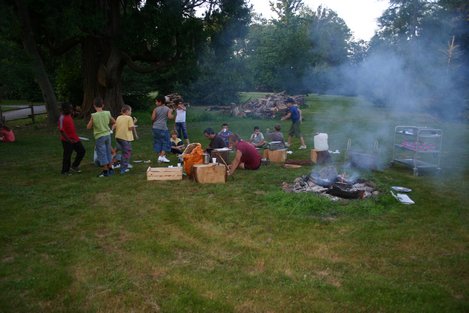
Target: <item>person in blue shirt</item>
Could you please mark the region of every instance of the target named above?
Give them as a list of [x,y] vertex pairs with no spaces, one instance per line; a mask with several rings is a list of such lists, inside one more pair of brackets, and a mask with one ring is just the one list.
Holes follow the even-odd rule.
[[229,136],[233,134],[228,128],[229,127],[227,123],[223,123],[222,126],[221,130],[219,131],[218,136],[219,136],[224,140],[226,148],[227,147],[229,146]]
[[292,123],[289,131],[288,142],[286,145],[288,148],[291,144],[292,137],[294,136],[300,139],[300,145],[299,149],[305,149],[307,148],[300,130],[300,126],[302,118],[301,114],[301,110],[295,105],[295,101],[291,98],[287,98],[285,102],[288,108],[285,116],[281,118],[282,122],[284,120],[291,119]]

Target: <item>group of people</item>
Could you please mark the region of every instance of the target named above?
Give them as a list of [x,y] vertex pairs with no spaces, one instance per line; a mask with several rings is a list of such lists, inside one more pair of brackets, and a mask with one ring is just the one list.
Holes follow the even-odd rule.
[[[131,116],[132,108],[126,104],[122,106],[121,115],[114,120],[109,111],[104,110],[104,100],[98,97],[92,102],[96,112],[92,114],[86,128],[92,129],[95,141],[96,163],[102,168],[97,177],[106,177],[114,174],[112,150],[112,141],[111,134],[115,133],[117,148],[121,152],[120,173],[124,174],[128,172],[130,167],[129,162],[132,152],[132,142],[136,137],[135,129],[137,120]],[[174,101],[176,114],[172,114],[174,110],[165,105],[167,99],[163,96],[158,96],[155,101],[156,105],[151,114],[153,139],[153,149],[158,156],[158,163],[170,163],[165,153],[170,152],[180,155],[184,150],[185,146],[182,138],[189,144],[186,122],[186,107],[181,100]],[[207,150],[209,154],[215,149],[229,147],[235,149],[236,153],[233,160],[228,166],[228,173],[232,174],[238,169],[246,169],[255,170],[260,167],[262,158],[258,149],[266,146],[266,140],[259,127],[255,127],[249,141],[245,141],[229,130],[228,124],[224,123],[220,131],[216,132],[211,128],[206,128],[203,135],[210,140]],[[60,132],[63,149],[62,175],[69,175],[73,172],[81,172],[79,166],[85,155],[86,151],[77,134],[72,115],[72,105],[63,103],[58,127]],[[284,140],[280,125],[275,125],[273,131],[267,130],[268,141],[277,143],[286,147],[290,146],[292,137],[296,136],[300,138],[301,145],[299,149],[305,149],[306,145],[300,131],[301,111],[294,103],[293,99],[287,99],[288,112],[281,120],[291,119],[292,123],[287,143]],[[174,129],[170,132],[168,126],[168,119],[175,119]],[[73,151],[77,152],[73,164],[71,160]]]

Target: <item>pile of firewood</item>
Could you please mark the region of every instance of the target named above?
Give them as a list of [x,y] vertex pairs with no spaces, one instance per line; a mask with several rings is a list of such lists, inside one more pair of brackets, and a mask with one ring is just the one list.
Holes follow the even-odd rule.
[[[166,102],[166,106],[167,106],[173,109],[176,109],[176,106],[174,102],[175,100],[179,100],[183,102],[184,103],[182,96],[177,93],[173,93],[165,96]],[[186,106],[188,105],[186,104],[185,104]]]
[[287,108],[285,101],[289,98],[293,99],[298,106],[303,106],[305,102],[304,95],[289,96],[284,92],[279,93],[265,95],[263,98],[255,99],[250,99],[244,103],[239,105],[233,104],[230,106],[213,106],[208,109],[211,111],[222,111],[233,116],[244,117],[252,117],[270,119],[276,118],[278,114],[283,115]]

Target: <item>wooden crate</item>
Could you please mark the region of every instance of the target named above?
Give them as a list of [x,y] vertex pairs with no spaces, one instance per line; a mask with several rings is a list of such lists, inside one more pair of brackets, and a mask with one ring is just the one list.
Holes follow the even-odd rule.
[[212,164],[193,164],[193,174],[194,178],[197,183],[205,184],[216,183],[225,183],[227,179],[227,170],[225,165],[221,164],[216,164],[210,163]]
[[165,167],[148,167],[147,172],[147,180],[155,180],[159,181],[172,180],[182,180],[182,167],[171,167],[173,168]]
[[286,160],[287,156],[286,149],[274,150],[265,149],[264,152],[264,158],[268,159],[270,162],[275,163],[284,163]]

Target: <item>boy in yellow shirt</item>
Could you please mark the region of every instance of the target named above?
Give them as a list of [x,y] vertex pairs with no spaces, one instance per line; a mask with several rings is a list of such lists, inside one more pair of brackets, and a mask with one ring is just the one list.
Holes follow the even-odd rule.
[[131,143],[134,139],[133,131],[135,128],[134,120],[131,116],[132,110],[129,105],[123,105],[121,111],[121,115],[116,119],[115,128],[115,135],[118,147],[121,152],[121,162],[120,173],[123,174],[127,173],[129,170],[129,161],[131,156],[132,150],[132,145]]

